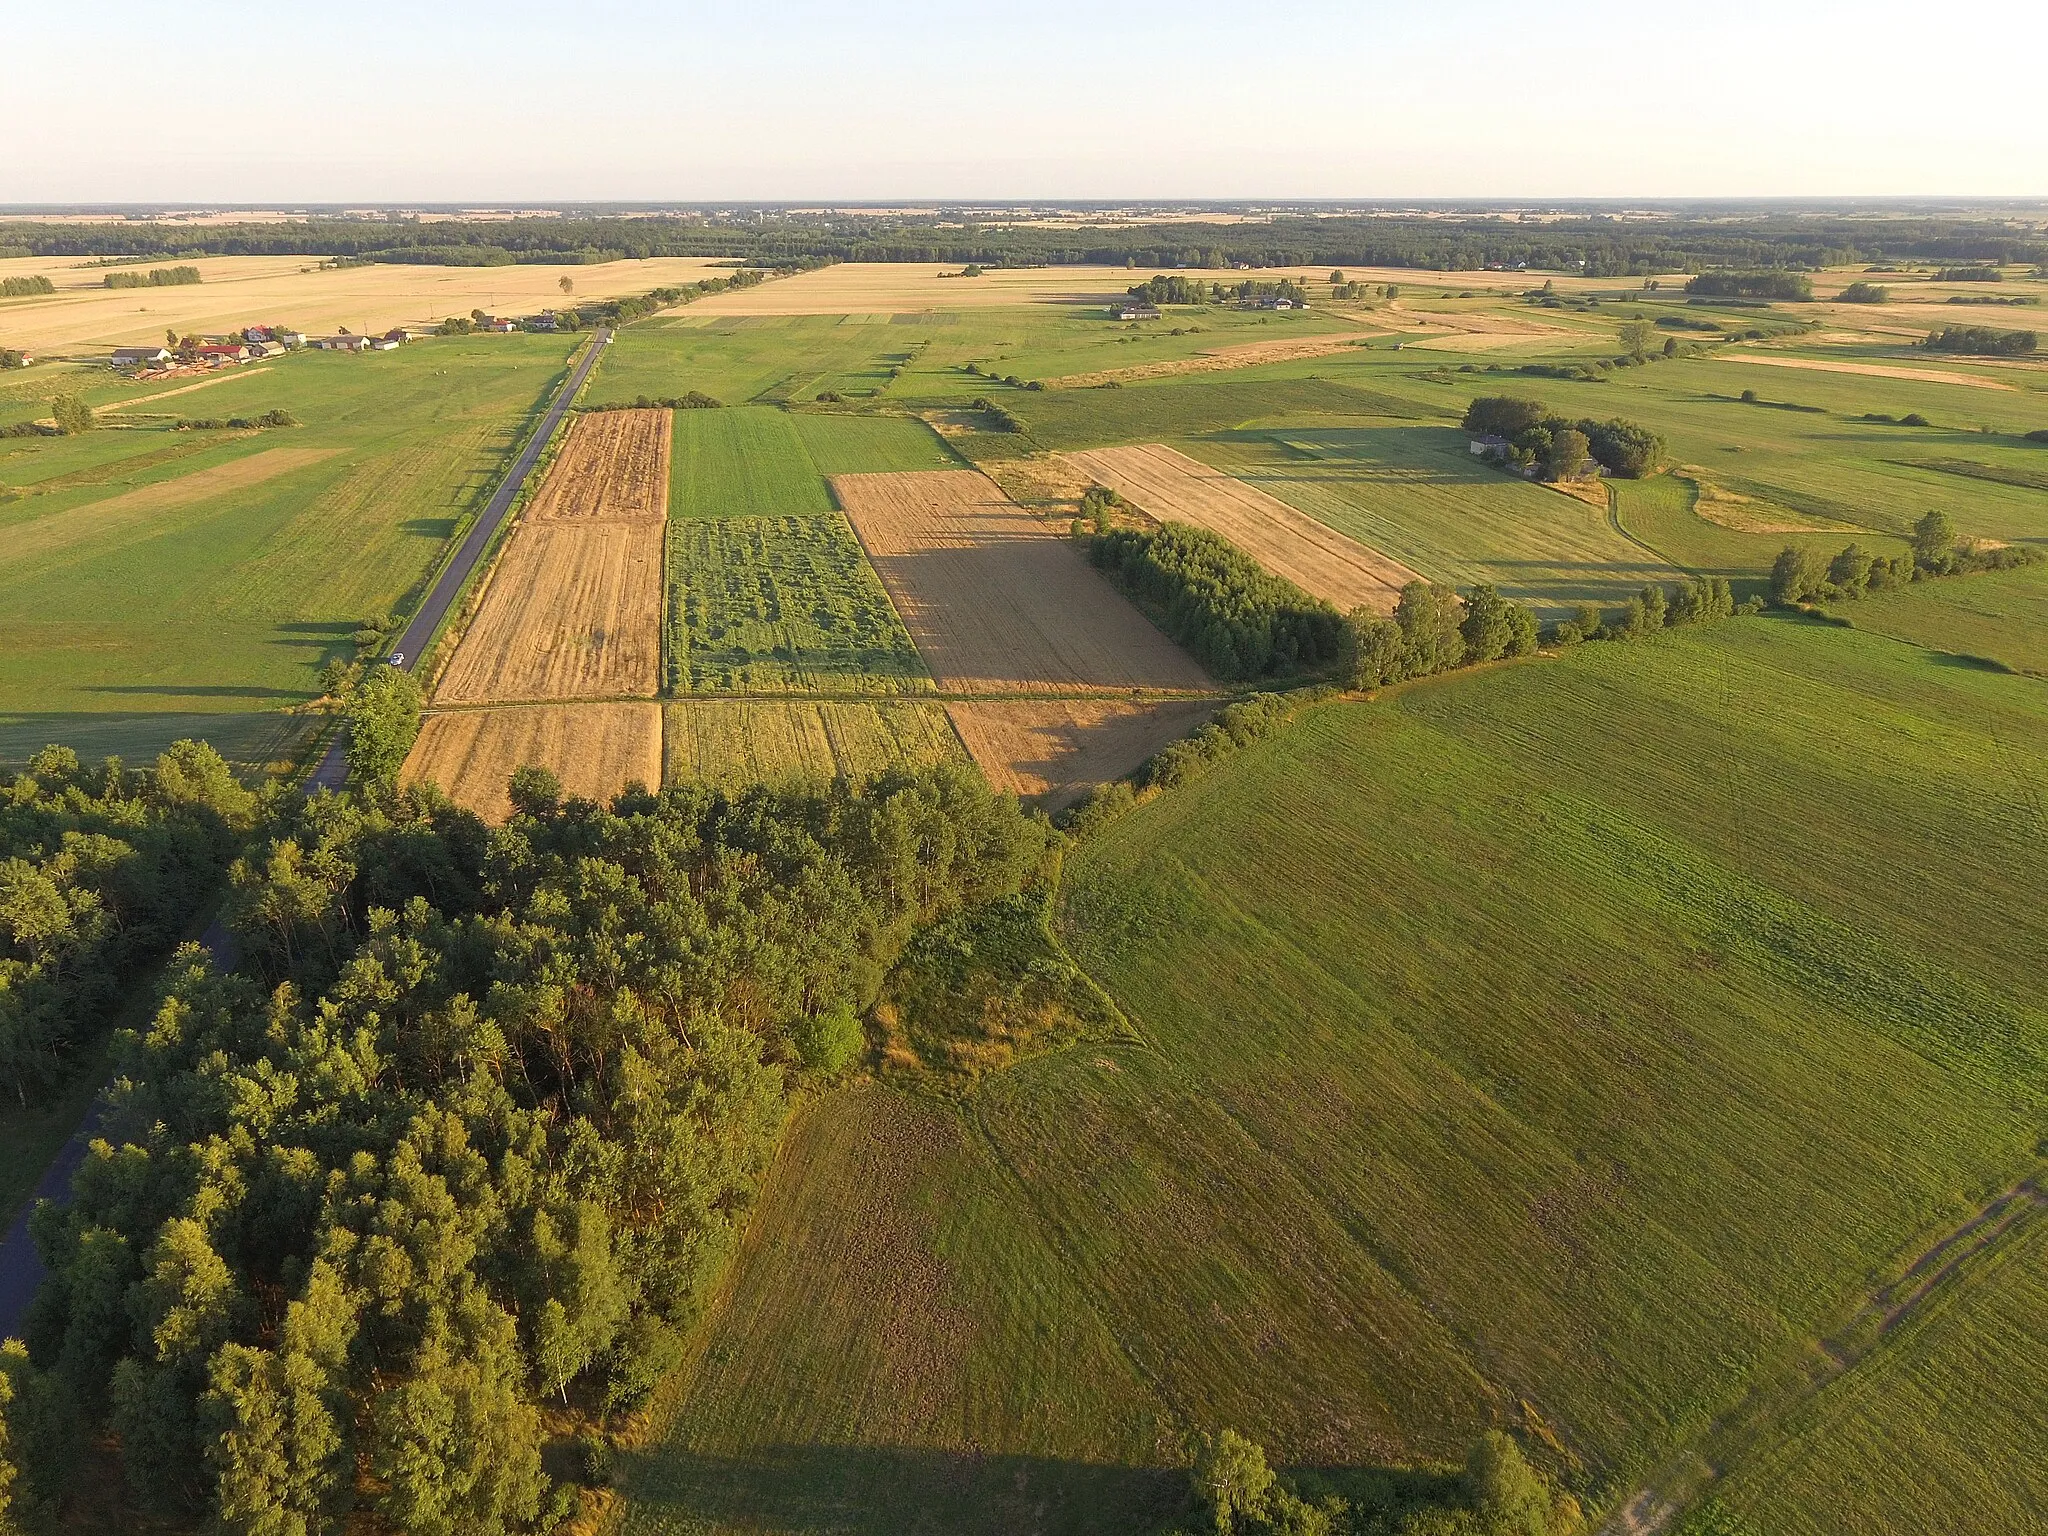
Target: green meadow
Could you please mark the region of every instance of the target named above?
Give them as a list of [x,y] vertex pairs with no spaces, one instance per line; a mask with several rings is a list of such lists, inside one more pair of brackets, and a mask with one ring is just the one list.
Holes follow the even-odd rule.
[[[20,758],[53,738],[140,759],[163,745],[166,716],[180,716],[177,733],[206,735],[248,765],[276,761],[281,728],[276,717],[244,719],[312,698],[321,665],[353,651],[349,636],[363,620],[413,601],[450,540],[483,503],[524,429],[562,372],[570,343],[536,336],[424,342],[386,355],[296,355],[209,382],[204,389],[155,402],[153,389],[102,383],[88,393],[97,405],[135,404],[89,435],[0,441],[0,535],[15,551],[0,567],[0,758]],[[255,432],[167,430],[178,415],[252,415],[286,408],[303,425]],[[174,482],[200,473],[221,477],[203,494],[181,497]],[[274,474],[237,467],[280,450],[288,467]]]
[[[933,1098],[914,1080],[844,1092],[813,1107],[791,1137],[729,1290],[676,1389],[668,1436],[627,1467],[631,1531],[808,1530],[1133,1530],[1169,1507],[1187,1435],[1236,1425],[1291,1464],[1356,1469],[1454,1458],[1478,1426],[1501,1423],[1596,1505],[1623,1496],[1757,1386],[1777,1382],[1859,1306],[1866,1289],[2038,1163],[2048,1103],[2048,1018],[2037,990],[2043,925],[2038,764],[2048,750],[2048,702],[2037,685],[1857,630],[1765,617],[1400,689],[1375,703],[1334,703],[1096,834],[1068,857],[1059,932],[1126,1015],[1136,1040],[1102,1037]],[[1897,1413],[1865,1376],[1883,1352],[1830,1388],[1903,1444],[1943,1432],[1925,1397]],[[2038,1385],[1984,1383],[1976,1346],[1934,1345],[1947,1392],[2025,1402]],[[1884,1527],[1914,1536],[1957,1529],[1928,1512]],[[2034,1443],[2009,1411],[1983,1443]]]
[[791,414],[770,408],[750,408],[675,411],[669,509],[670,519],[825,515],[835,510],[830,494]]

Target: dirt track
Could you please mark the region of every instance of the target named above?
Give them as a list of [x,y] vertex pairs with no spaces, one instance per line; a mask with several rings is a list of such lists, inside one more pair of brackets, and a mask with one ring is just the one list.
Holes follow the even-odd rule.
[[934,677],[947,690],[1029,693],[1135,689],[1206,690],[1215,686],[1198,665],[1155,628],[1089,565],[1068,539],[1008,500],[991,480],[973,470],[835,476],[834,489]]
[[662,770],[662,725],[660,707],[654,704],[603,703],[452,711],[428,715],[402,773],[406,782],[433,779],[456,801],[490,821],[501,822],[511,813],[506,784],[514,768],[540,765],[557,773],[567,794],[608,802],[631,782],[658,789]]
[[1113,700],[1008,700],[948,704],[946,710],[968,751],[995,789],[1038,798],[1050,810],[1075,802],[1093,786],[1129,773],[1167,744],[1190,733],[1219,707],[1215,700],[1179,700],[1147,705]]
[[524,516],[528,522],[558,522],[660,520],[666,517],[670,466],[670,413],[666,410],[624,410],[587,413],[574,418],[562,449]]
[[1156,519],[1188,522],[1222,536],[1270,570],[1346,612],[1362,605],[1382,614],[1392,613],[1402,586],[1418,577],[1409,568],[1330,528],[1276,498],[1161,444],[1072,453],[1064,456],[1086,474],[1117,491]]

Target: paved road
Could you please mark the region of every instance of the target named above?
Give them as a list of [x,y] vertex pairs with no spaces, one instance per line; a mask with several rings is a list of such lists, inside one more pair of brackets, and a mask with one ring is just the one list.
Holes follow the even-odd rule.
[[[608,329],[600,331],[484,510],[406,628],[396,648],[410,671],[462,590],[508,512],[518,492],[612,335]],[[29,1201],[0,1239],[0,1338],[18,1334],[27,1308],[45,1273],[28,1232],[28,1217],[38,1200],[68,1200],[70,1183],[101,1123],[101,1107],[96,1101],[79,1128],[46,1169]],[[346,779],[345,734],[338,730],[325,755],[303,785],[307,793],[340,788]],[[234,966],[237,958],[232,934],[216,919],[199,939],[223,969]]]

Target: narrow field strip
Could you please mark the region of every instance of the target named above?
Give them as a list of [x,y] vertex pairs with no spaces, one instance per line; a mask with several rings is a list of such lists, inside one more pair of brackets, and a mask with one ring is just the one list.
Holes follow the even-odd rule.
[[631,783],[658,788],[662,769],[662,721],[659,706],[649,703],[581,703],[429,713],[401,774],[407,784],[431,779],[460,804],[495,824],[510,816],[508,781],[515,768],[532,765],[548,768],[561,780],[565,794],[608,802]]
[[1875,377],[1953,384],[1989,390],[2012,391],[2017,387],[2002,381],[1975,375],[1943,370],[1765,355],[1753,353],[1724,353],[1716,356],[1713,361],[1743,363]]
[[841,776],[858,780],[892,768],[962,760],[963,753],[944,710],[933,703],[793,700],[692,700],[667,706],[665,783],[701,782],[729,785]]
[[835,476],[833,488],[934,677],[945,690],[1008,693],[1129,690],[1208,691],[1213,681],[1087,565],[1071,543],[1008,499],[990,479],[971,470]]
[[1192,357],[1165,360],[1128,367],[1085,372],[1044,380],[1048,389],[1088,388],[1111,382],[1119,383],[1187,374],[1236,370],[1280,362],[1306,360],[1344,352],[1369,339],[1389,334],[1385,328],[1286,339],[1253,342],[1204,350]]
[[1217,701],[1201,699],[1142,704],[1116,700],[1033,700],[970,701],[947,704],[946,712],[973,760],[996,789],[1039,800],[1048,811],[1074,803],[1095,786],[1132,772],[1166,745],[1187,735],[1217,710]]
[[666,516],[670,463],[670,411],[649,409],[586,413],[573,419],[562,450],[524,515],[528,522],[616,520],[661,520]]
[[1391,614],[1402,586],[1419,578],[1412,569],[1333,529],[1270,495],[1159,443],[1068,454],[1066,458],[1087,475],[1118,492],[1157,519],[1189,522],[1228,539],[1271,571],[1345,612],[1361,606]]

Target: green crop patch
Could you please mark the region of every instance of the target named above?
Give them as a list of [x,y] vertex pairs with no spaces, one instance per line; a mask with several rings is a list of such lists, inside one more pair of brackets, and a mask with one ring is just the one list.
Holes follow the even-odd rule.
[[739,788],[755,784],[783,784],[844,778],[860,781],[892,769],[964,761],[965,754],[942,706],[934,702],[791,699],[691,699],[665,707],[665,779],[669,784],[704,782]]
[[1925,582],[1838,606],[1833,610],[1858,628],[1871,630],[1967,659],[1971,658],[2041,678],[2048,678],[2048,567],[2036,566],[2012,571]]
[[1357,390],[1328,380],[1301,378],[1249,378],[1209,375],[1119,387],[1003,393],[1002,403],[1025,423],[1031,437],[1046,448],[1065,449],[1202,434],[1237,427],[1259,419],[1285,417],[1367,417],[1428,418],[1429,409],[1386,394]]
[[934,686],[905,629],[843,516],[830,514],[821,517],[705,518],[669,525],[668,667],[671,690],[677,693],[829,691],[880,693],[930,691]]
[[793,414],[792,419],[818,473],[827,476],[852,473],[917,471],[962,468],[962,461],[931,428],[919,419],[898,416],[848,415],[809,412]]
[[779,409],[757,407],[726,410],[675,411],[669,511],[672,519],[737,518],[827,514],[834,510],[830,494],[791,416]]

